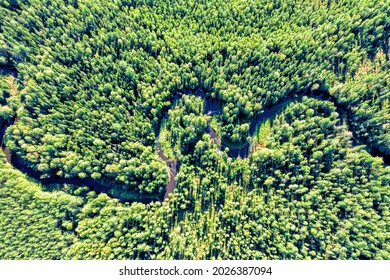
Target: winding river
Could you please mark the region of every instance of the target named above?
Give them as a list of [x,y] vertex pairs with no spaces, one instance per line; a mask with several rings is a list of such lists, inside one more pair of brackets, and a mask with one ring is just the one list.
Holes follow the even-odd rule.
[[[81,178],[64,178],[56,176],[42,179],[41,173],[25,165],[19,157],[3,144],[3,140],[6,129],[14,123],[15,120],[5,122],[0,128],[0,134],[1,146],[6,158],[9,163],[29,176],[39,181],[42,185],[49,186],[57,184],[69,184],[79,186],[86,186],[93,189],[96,193],[105,193],[112,197],[118,198],[122,202],[137,202],[149,203],[152,201],[163,200],[169,197],[169,194],[173,192],[177,185],[175,177],[180,167],[180,165],[176,158],[172,160],[165,156],[157,135],[161,134],[160,133],[162,119],[167,118],[167,112],[165,112],[160,123],[156,128],[155,132],[157,137],[155,143],[156,153],[167,165],[169,172],[169,178],[167,183],[165,192],[157,196],[148,196],[144,194],[135,193],[125,197],[116,197],[113,194],[114,187],[89,178],[79,179]],[[307,90],[293,96],[287,96],[271,106],[265,107],[262,113],[258,114],[250,120],[249,134],[252,137],[259,125],[264,121],[278,113],[283,108],[291,102],[297,100],[305,95],[312,98],[331,101],[336,107],[340,117],[348,112],[344,108],[337,104],[336,100],[328,92]],[[201,90],[196,91],[187,91],[183,93],[185,94],[198,96],[204,99],[204,114],[212,115],[220,113],[222,106],[221,101],[214,99]],[[235,158],[248,158],[250,143],[242,143],[240,149],[229,149],[228,156]],[[219,145],[221,149],[230,148],[227,144],[221,140],[217,133],[208,121],[206,131],[215,142]],[[3,75],[10,75],[17,77],[16,69],[2,66],[0,72]],[[372,156],[381,156],[388,165],[389,160],[374,149],[370,149]],[[176,94],[171,103],[171,108],[182,96]],[[226,144],[222,146],[221,142]]]

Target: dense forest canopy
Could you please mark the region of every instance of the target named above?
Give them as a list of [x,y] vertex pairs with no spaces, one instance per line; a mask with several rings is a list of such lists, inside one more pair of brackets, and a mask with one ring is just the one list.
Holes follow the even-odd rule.
[[[0,0],[0,129],[4,153],[0,166],[0,258],[87,259],[390,259],[389,171],[390,143],[390,65],[390,1],[358,1],[254,0],[172,1]],[[139,197],[153,198],[151,202],[138,203]],[[94,189],[94,184],[104,185],[107,191]]]

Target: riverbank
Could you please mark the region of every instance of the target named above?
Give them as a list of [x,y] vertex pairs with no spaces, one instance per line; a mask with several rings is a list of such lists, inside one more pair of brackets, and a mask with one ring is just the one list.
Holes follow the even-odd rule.
[[278,101],[276,104],[265,107],[261,113],[249,120],[250,124],[249,133],[251,141],[232,145],[227,141],[222,138],[222,143],[221,148],[229,148],[228,155],[233,158],[247,158],[250,154],[251,146],[259,146],[253,142],[254,136],[258,131],[260,127],[264,122],[269,121],[272,123],[272,120],[288,106],[293,102],[298,101],[305,96],[309,98],[314,98],[318,100],[332,102],[339,116],[339,121],[336,125],[340,126],[346,124],[347,128],[352,132],[352,146],[357,146],[359,145],[364,146],[365,150],[375,157],[381,157],[386,165],[390,165],[390,159],[383,154],[377,149],[370,147],[361,141],[352,130],[349,129],[349,118],[351,118],[347,108],[338,103],[336,98],[326,91],[320,90],[312,90],[308,89],[299,93],[287,96]]
[[[175,178],[180,168],[180,163],[174,154],[173,159],[171,159],[166,156],[159,140],[162,124],[167,115],[167,110],[163,115],[158,126],[155,131],[156,135],[155,150],[160,159],[165,162],[168,170],[168,181],[164,191],[157,195],[150,195],[128,191],[120,191],[114,186],[88,178],[63,178],[54,175],[48,178],[42,178],[43,174],[26,165],[17,155],[4,145],[3,140],[6,129],[13,124],[15,120],[8,121],[1,126],[0,131],[1,146],[7,162],[42,184],[46,186],[66,184],[78,186],[86,186],[98,193],[105,193],[114,198],[118,199],[122,202],[136,202],[149,203],[152,201],[162,201],[169,197],[169,194],[174,192],[177,186],[177,182]],[[253,139],[259,128],[266,121],[272,120],[291,103],[299,100],[304,96],[332,102],[337,109],[336,110],[339,114],[340,120],[336,125],[342,125],[344,117],[347,124],[349,119],[348,110],[336,102],[338,101],[326,91],[314,91],[306,90],[296,94],[287,96],[280,100],[274,105],[265,107],[260,114],[257,114],[249,120],[249,132],[251,140],[245,143],[234,144],[222,139],[211,125],[211,120],[208,121],[206,131],[221,150],[229,149],[228,156],[232,158],[246,158],[250,156],[252,150],[251,146],[262,147],[256,144]],[[204,107],[203,114],[211,116],[220,113],[223,106],[221,101],[214,99],[201,90],[189,91],[174,96],[170,108],[184,95],[193,95],[201,97],[204,101]],[[383,158],[385,164],[389,165],[389,160],[377,150],[366,146],[366,149],[374,156],[378,156]],[[17,76],[14,70],[0,68],[2,72]],[[353,145],[360,145],[361,141],[353,137]]]

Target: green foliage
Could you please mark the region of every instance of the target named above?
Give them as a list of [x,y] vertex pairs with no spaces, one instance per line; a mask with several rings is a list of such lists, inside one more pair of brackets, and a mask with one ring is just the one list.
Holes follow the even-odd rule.
[[43,192],[37,184],[30,181],[18,171],[1,162],[0,173],[0,219],[1,223],[0,230],[0,259],[61,259],[68,246],[74,242],[75,236],[73,230],[77,225],[76,217],[80,211],[80,205],[83,203],[81,198],[69,195],[61,191],[51,193]]
[[165,125],[165,130],[167,134],[165,137],[165,141],[169,141],[169,144],[167,144],[174,153],[186,153],[190,150],[192,150],[196,143],[200,140],[206,129],[207,121],[203,115],[203,102],[201,98],[192,96],[184,95],[172,110],[168,110],[168,118]]
[[390,73],[388,69],[378,73],[370,73],[350,82],[343,86],[336,87],[333,91],[333,95],[336,96],[339,103],[346,107],[350,116],[349,123],[352,130],[360,140],[368,145],[377,149],[386,156],[390,156],[390,109],[389,105],[390,95],[389,87],[390,83]]
[[15,115],[15,111],[17,108],[19,104],[15,102],[15,98],[11,98],[11,86],[13,82],[12,78],[7,78],[3,76],[0,76],[0,126],[4,124],[5,122],[10,120]]
[[[390,171],[381,158],[368,153],[362,143],[386,158],[389,154],[389,69],[390,5],[385,1],[364,0],[328,1],[257,0],[167,1],[120,0],[112,1],[0,0],[0,68],[2,75],[17,69],[17,75],[0,77],[0,121],[1,135],[5,129],[5,144],[28,172],[50,180],[72,180],[81,186],[57,184],[54,188],[43,187],[0,158],[0,259],[390,259],[389,215]],[[147,203],[122,202],[107,195],[124,199],[161,197],[172,181],[178,184],[166,200]],[[242,149],[250,140],[252,145],[247,158],[232,158],[219,144]],[[82,184],[90,181],[102,183],[111,191],[99,194]],[[219,105],[208,117],[207,102]]]

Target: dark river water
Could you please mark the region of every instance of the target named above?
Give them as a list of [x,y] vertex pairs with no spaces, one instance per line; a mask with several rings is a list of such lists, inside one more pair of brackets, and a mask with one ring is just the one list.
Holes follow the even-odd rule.
[[[165,156],[158,139],[161,127],[161,122],[156,128],[156,153],[166,164],[169,170],[169,179],[164,192],[158,196],[148,196],[144,194],[136,193],[132,193],[123,197],[118,197],[118,195],[113,195],[114,186],[110,186],[98,181],[88,178],[81,179],[77,178],[65,178],[54,176],[47,178],[41,179],[41,173],[25,165],[17,155],[4,146],[3,140],[5,132],[8,126],[12,125],[15,120],[11,120],[1,125],[0,132],[1,147],[6,156],[7,161],[16,168],[22,171],[30,177],[35,179],[44,185],[49,186],[55,184],[69,184],[79,186],[86,186],[91,188],[98,193],[105,193],[118,199],[123,202],[134,202],[136,201],[146,203],[167,198],[169,194],[173,192],[177,185],[175,177],[180,167],[177,159],[171,160]],[[346,113],[344,108],[337,105],[336,100],[326,92],[315,91],[311,92],[306,91],[292,96],[287,96],[271,106],[265,107],[262,111],[249,121],[250,123],[249,133],[252,137],[258,127],[262,122],[278,113],[283,107],[305,95],[314,98],[332,101],[335,105],[340,116]],[[174,97],[171,103],[171,107],[180,99],[182,94],[199,96],[204,99],[204,114],[212,115],[220,113],[222,108],[221,101],[214,99],[201,90],[196,91],[187,91]],[[222,146],[220,137],[208,122],[206,131],[215,142],[219,145],[221,149],[229,148],[228,156],[235,158],[248,158],[250,143],[243,143],[239,149],[230,149],[228,145]],[[0,69],[0,74],[17,76],[16,70],[10,67],[1,66]],[[381,156],[387,165],[390,161],[378,151],[374,149],[369,150],[373,156]],[[167,118],[167,112],[165,112],[161,119]]]
[[[342,117],[348,115],[346,108],[337,103],[337,100],[326,91],[318,91],[320,90],[312,91],[307,90],[293,95],[289,95],[281,99],[275,104],[267,106],[253,118],[248,122],[250,123],[249,132],[250,136],[252,137],[262,123],[268,119],[273,117],[280,112],[290,103],[298,100],[304,96],[324,101],[329,101],[333,103],[336,108],[336,111],[339,115],[339,121],[337,125],[342,125]],[[240,148],[232,148],[225,142],[219,147],[222,149],[229,148],[228,156],[232,158],[247,158],[249,155],[250,143],[241,143]],[[197,94],[205,99],[205,113],[212,111],[220,112],[222,106],[220,101],[214,100],[203,93]],[[377,149],[371,147],[366,147],[366,150],[373,156],[379,157],[383,158],[385,164],[388,165],[390,161],[389,157],[387,157]],[[211,138],[221,141],[213,128],[209,124],[208,126],[207,133],[209,133]],[[351,140],[353,146],[359,145],[359,140],[352,136]]]
[[151,201],[162,200],[162,196],[153,196],[132,192],[127,192],[125,196],[118,195],[114,195],[115,188],[90,178],[65,178],[59,177],[54,175],[48,178],[41,178],[42,173],[33,169],[24,163],[15,153],[11,153],[8,148],[3,148],[4,153],[5,152],[7,160],[10,164],[30,177],[36,180],[44,186],[49,187],[59,184],[61,185],[66,184],[78,186],[84,186],[88,187],[92,189],[97,193],[106,193],[108,196],[119,199],[122,202],[135,202],[150,203]]
[[18,72],[17,72],[16,68],[9,66],[0,66],[0,74],[1,76],[6,75],[11,75],[16,78],[18,76]]

